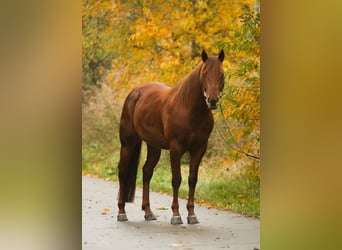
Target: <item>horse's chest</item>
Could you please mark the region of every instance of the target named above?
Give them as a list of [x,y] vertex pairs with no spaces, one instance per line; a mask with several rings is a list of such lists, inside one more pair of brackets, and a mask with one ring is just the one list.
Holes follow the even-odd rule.
[[189,119],[189,116],[179,116],[172,119],[170,119],[166,126],[166,130],[167,138],[172,139],[176,139],[180,141],[185,144],[202,143],[207,141],[209,137],[213,127],[213,122],[212,117],[206,117],[206,119],[202,119],[206,116],[199,117],[195,119]]
[[195,141],[193,142],[200,141],[207,141],[211,133],[213,127],[213,123],[209,121],[203,122],[204,121],[193,124],[193,125],[189,131],[189,137],[190,141]]

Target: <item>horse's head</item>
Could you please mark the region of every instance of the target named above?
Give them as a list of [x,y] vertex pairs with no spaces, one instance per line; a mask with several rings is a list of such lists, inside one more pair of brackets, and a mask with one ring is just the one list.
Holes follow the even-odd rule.
[[224,87],[224,74],[222,66],[222,63],[224,59],[224,52],[222,49],[218,56],[219,57],[213,56],[208,57],[207,53],[203,50],[202,55],[203,66],[202,66],[200,74],[200,80],[202,87],[206,103],[210,109],[216,109],[220,102],[221,95]]

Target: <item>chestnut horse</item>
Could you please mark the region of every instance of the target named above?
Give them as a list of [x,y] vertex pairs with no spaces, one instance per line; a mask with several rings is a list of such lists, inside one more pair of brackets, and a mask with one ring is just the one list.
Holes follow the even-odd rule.
[[190,154],[190,168],[188,180],[189,191],[187,205],[188,215],[187,220],[189,225],[199,223],[194,212],[194,197],[199,165],[207,147],[209,136],[213,128],[213,117],[211,110],[216,109],[219,104],[222,91],[224,87],[224,73],[222,67],[222,63],[224,59],[224,53],[222,49],[218,56],[208,56],[204,50],[201,55],[203,59],[197,66],[173,87],[169,87],[161,83],[148,83],[134,89],[128,96],[125,101],[122,112],[120,124],[120,139],[121,145],[119,167],[119,181],[120,185],[118,203],[119,212],[117,217],[117,221],[127,221],[125,209],[125,202],[133,202],[134,198],[137,172],[142,140],[147,143],[147,158],[143,168],[143,190],[142,209],[145,213],[145,221],[157,219],[150,209],[149,188],[154,169],[159,160],[162,148],[170,151],[170,157],[172,173],[173,200],[172,207],[173,215],[171,219],[171,224],[183,224],[179,211],[178,193],[181,182],[181,157],[188,150]]

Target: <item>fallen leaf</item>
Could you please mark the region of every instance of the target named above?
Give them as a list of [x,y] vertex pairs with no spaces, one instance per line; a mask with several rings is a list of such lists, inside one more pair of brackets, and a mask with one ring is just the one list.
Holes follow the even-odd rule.
[[104,208],[101,214],[104,215],[105,215],[111,210],[107,207],[105,208]]
[[159,208],[155,208],[158,210],[168,210],[168,207],[157,207]]

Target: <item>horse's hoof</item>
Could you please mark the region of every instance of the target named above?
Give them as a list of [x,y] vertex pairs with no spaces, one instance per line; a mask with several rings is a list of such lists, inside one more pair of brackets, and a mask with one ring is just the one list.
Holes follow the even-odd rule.
[[152,213],[148,214],[144,214],[146,215],[144,217],[146,221],[156,220],[156,216]]
[[122,214],[118,214],[117,219],[117,221],[128,221],[127,215],[124,213]]
[[172,225],[183,224],[183,222],[180,216],[173,216],[171,219],[171,223]]
[[198,224],[199,222],[196,216],[195,215],[193,216],[188,216],[187,219],[188,224]]

